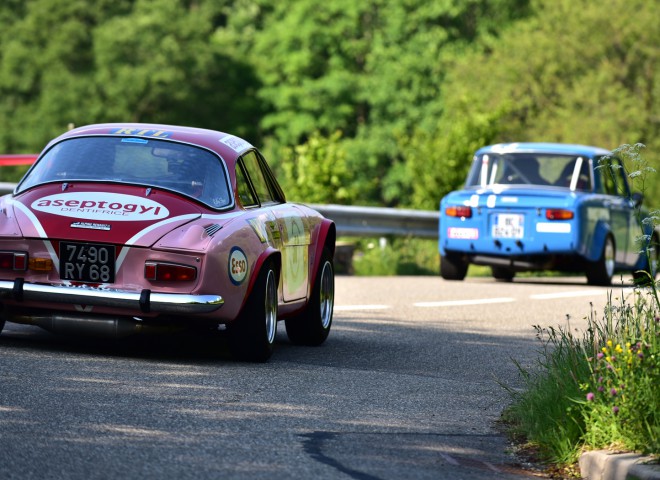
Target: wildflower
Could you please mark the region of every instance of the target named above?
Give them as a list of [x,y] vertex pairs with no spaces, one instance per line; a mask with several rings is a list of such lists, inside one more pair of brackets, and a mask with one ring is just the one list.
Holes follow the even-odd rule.
[[599,392],[603,392],[605,389],[602,385],[600,387],[599,385],[597,389]]
[[615,348],[616,353],[623,353],[623,350],[620,344],[617,344]]
[[617,391],[615,388],[613,388],[610,390],[610,394],[613,396],[616,396],[618,392]]
[[586,397],[587,401],[592,402],[590,401],[594,401],[595,397],[594,393],[590,392],[586,394]]
[[604,379],[601,375],[598,379],[598,383],[602,383],[604,380]]
[[637,354],[638,358],[642,359],[644,358],[644,354],[641,352],[640,352]]
[[597,357],[599,360],[603,358],[604,357],[604,353],[600,352],[597,355]]
[[615,406],[612,407],[612,411],[616,416],[619,412],[619,407]]

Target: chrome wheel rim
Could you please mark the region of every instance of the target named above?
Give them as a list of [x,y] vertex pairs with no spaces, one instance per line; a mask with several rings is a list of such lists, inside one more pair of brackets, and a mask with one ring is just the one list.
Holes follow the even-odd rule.
[[333,313],[334,297],[334,278],[332,264],[328,261],[326,261],[323,266],[320,279],[320,286],[319,290],[320,296],[320,316],[323,329],[327,329],[331,322]]
[[267,343],[272,344],[275,338],[277,325],[277,286],[275,280],[275,275],[273,271],[269,270],[266,280],[265,296],[264,300],[265,304],[265,320]]

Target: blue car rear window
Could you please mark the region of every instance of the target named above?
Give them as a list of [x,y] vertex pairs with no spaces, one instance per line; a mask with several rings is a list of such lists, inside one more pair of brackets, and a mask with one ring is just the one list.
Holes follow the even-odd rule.
[[487,187],[493,185],[529,185],[550,186],[566,188],[573,190],[591,190],[592,183],[590,161],[586,156],[567,155],[522,153],[510,153],[504,154],[491,153],[475,156],[466,184],[469,187]]

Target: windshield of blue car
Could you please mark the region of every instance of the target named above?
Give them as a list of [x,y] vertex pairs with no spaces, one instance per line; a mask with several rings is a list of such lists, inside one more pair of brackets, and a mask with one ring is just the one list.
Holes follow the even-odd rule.
[[202,148],[170,141],[128,137],[91,136],[67,139],[53,146],[32,168],[18,186],[18,193],[41,184],[56,182],[71,182],[75,181],[128,183],[169,190],[195,199],[215,209],[227,207],[232,204],[224,162],[216,155]]
[[530,153],[509,153],[503,154],[489,153],[475,156],[466,184],[469,187],[487,187],[493,185],[524,185],[551,186],[586,191],[591,190],[592,182],[589,165],[589,159],[583,156]]

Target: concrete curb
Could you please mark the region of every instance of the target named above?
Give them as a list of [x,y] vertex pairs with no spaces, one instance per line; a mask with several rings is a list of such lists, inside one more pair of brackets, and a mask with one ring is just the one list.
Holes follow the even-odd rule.
[[[630,453],[617,454],[602,450],[600,451],[591,451],[583,453],[579,460],[581,475],[584,480],[660,480],[660,465],[654,457]],[[652,464],[648,463],[655,460],[657,462]]]

